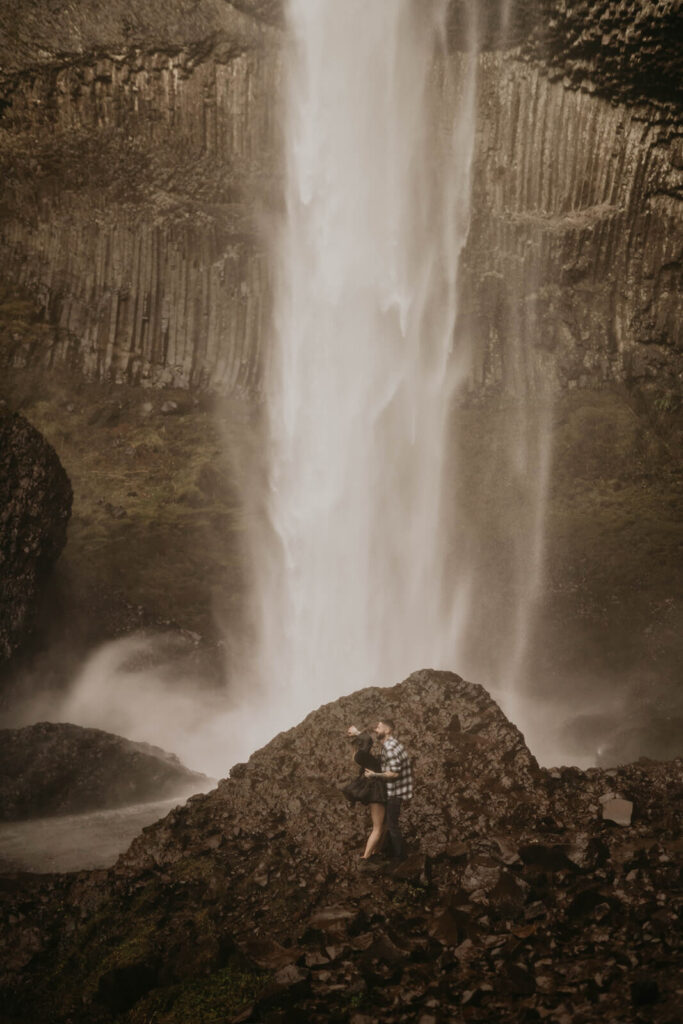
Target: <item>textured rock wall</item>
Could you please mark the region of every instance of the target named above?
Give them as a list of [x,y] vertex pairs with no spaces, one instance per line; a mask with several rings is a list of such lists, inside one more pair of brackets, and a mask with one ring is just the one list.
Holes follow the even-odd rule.
[[19,415],[8,415],[0,409],[0,663],[17,650],[31,628],[35,602],[41,583],[64,547],[72,499],[71,485],[54,450],[36,429]]
[[5,340],[1,358],[12,365],[67,363],[90,377],[137,383],[174,384],[253,390],[257,380],[264,315],[264,264],[256,222],[261,205],[268,200],[276,139],[278,52],[268,45],[271,31],[238,14],[217,38],[173,51],[110,53],[20,72],[5,84],[1,147],[7,189],[0,213],[0,247],[6,275],[38,295],[43,313],[56,327],[51,349],[35,351],[20,334]]
[[[67,13],[41,21],[41,3],[29,2],[11,24],[0,107],[0,169],[6,186],[0,208],[0,255],[6,275],[38,296],[41,313],[54,327],[50,346],[38,347],[18,330],[0,342],[0,363],[17,366],[66,364],[94,379],[256,392],[268,326],[267,258],[259,228],[278,201],[278,105],[281,53],[280,6],[271,0],[154,4],[139,13],[125,0],[103,7],[99,0],[85,0]],[[571,386],[625,379],[660,380],[667,386],[681,373],[680,331],[681,201],[683,182],[683,130],[676,109],[676,50],[669,44],[675,9],[667,3],[641,5],[636,18],[631,1],[579,4],[581,17],[559,0],[491,3],[485,9],[486,43],[495,44],[505,21],[516,43],[536,23],[521,51],[482,55],[472,233],[465,253],[462,328],[473,335],[476,379],[490,383],[528,381],[531,368]],[[455,37],[464,5],[452,4]],[[656,96],[644,86],[660,81]]]
[[681,200],[683,181],[680,138],[671,124],[649,121],[643,108],[632,109],[553,82],[536,67],[488,53],[481,58],[478,134],[474,171],[473,222],[464,262],[464,320],[478,343],[479,361],[475,372],[480,381],[513,383],[524,375],[530,361],[550,369],[563,384],[593,385],[616,379],[674,381],[683,368],[681,318]]
[[683,102],[683,50],[679,44],[683,27],[683,8],[679,0],[513,0],[514,6],[526,12],[529,35],[523,41],[527,52],[544,61],[554,76],[563,75],[574,85],[632,103],[647,101],[673,110]]

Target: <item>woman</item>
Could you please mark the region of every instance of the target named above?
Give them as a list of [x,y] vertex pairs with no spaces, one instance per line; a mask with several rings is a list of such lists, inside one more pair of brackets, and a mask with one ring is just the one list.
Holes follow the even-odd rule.
[[357,801],[369,806],[372,820],[372,829],[367,841],[361,860],[369,860],[380,847],[385,834],[386,785],[382,779],[374,777],[365,777],[364,773],[367,768],[378,773],[381,769],[380,760],[371,753],[373,739],[370,734],[359,732],[355,726],[350,726],[347,734],[354,739],[355,751],[354,760],[360,767],[359,775],[342,787],[342,791],[352,805]]

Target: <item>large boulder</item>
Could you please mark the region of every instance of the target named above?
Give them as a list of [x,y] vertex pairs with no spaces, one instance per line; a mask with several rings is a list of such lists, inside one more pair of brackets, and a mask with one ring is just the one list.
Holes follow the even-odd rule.
[[41,585],[64,546],[72,499],[71,485],[55,451],[35,428],[19,415],[0,412],[0,662],[9,657],[20,645],[30,630],[35,601]]
[[[641,763],[611,771],[539,768],[519,733],[484,690],[448,672],[421,671],[391,689],[368,688],[323,707],[258,751],[208,795],[194,798],[145,831],[110,871],[39,880],[6,878],[3,889],[3,994],[12,1021],[142,1022],[157,1017],[171,1024],[198,1018],[248,1022],[319,1020],[344,1022],[455,1021],[609,1020],[634,1021],[647,1003],[649,1022],[673,1021],[679,1004],[671,968],[680,936],[677,929],[680,840],[677,810],[683,791],[683,763]],[[351,723],[364,727],[391,710],[414,761],[417,792],[403,819],[411,854],[399,868],[357,865],[368,823],[364,809],[347,807],[339,787],[353,770],[346,728]],[[630,824],[619,823],[613,812],[615,802],[629,806]]]
[[65,723],[60,724],[43,722],[25,728],[0,730],[0,820],[15,820],[48,815],[69,814],[141,803],[194,792],[205,787],[207,779],[203,774],[187,769],[176,756],[149,744],[132,741],[104,731]]

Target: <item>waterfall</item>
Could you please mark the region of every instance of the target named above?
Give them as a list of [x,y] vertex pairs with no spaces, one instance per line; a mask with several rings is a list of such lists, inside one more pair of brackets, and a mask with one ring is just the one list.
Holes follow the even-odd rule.
[[451,667],[456,663],[458,626],[463,594],[444,573],[449,563],[450,524],[444,482],[451,396],[468,363],[455,344],[458,260],[468,232],[476,73],[474,56],[461,56],[457,75],[445,51],[446,1],[369,3],[359,0],[290,0],[287,10],[292,45],[286,61],[285,110],[286,213],[275,246],[274,332],[265,377],[268,467],[264,530],[254,540],[257,675],[284,716],[293,719],[320,702],[362,686],[393,683],[418,666]]
[[[459,313],[459,264],[470,226],[477,92],[477,4],[473,1],[460,7],[454,47],[447,0],[368,2],[364,0],[289,0],[283,92],[284,211],[273,241],[274,306],[272,335],[264,368],[264,423],[259,445],[267,462],[249,518],[252,610],[240,637],[249,654],[230,681],[236,704],[258,709],[258,740],[295,722],[320,703],[368,685],[391,685],[422,667],[454,669],[495,689],[512,688],[524,660],[541,561],[542,515],[547,463],[541,422],[529,400],[532,369],[523,351],[511,353],[507,384],[512,396],[502,401],[485,450],[477,454],[469,445],[466,408],[480,358]],[[482,513],[493,507],[503,511],[503,524]],[[491,531],[504,554],[491,560]],[[479,495],[479,509],[468,505],[469,492]]]

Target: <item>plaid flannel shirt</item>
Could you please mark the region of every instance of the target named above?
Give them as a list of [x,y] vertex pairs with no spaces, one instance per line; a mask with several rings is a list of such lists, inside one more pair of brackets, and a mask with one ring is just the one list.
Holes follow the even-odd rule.
[[413,780],[411,762],[403,745],[393,737],[389,736],[383,742],[381,754],[381,772],[389,771],[398,773],[398,777],[386,780],[387,798],[398,797],[404,799],[410,799],[413,795]]

